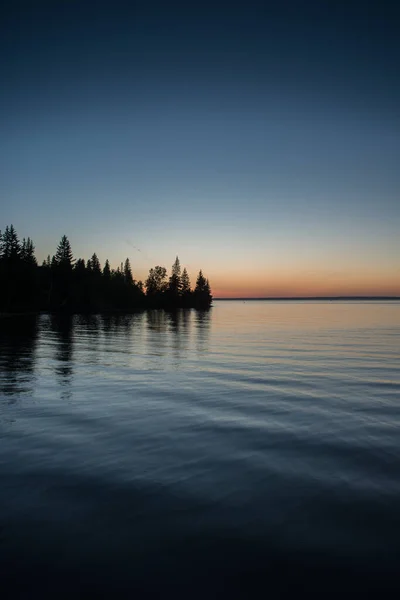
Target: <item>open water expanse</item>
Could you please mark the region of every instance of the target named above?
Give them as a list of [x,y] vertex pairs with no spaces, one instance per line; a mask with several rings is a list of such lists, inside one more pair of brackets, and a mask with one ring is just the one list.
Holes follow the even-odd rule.
[[182,311],[172,315],[158,310],[130,316],[97,316],[4,318],[0,320],[0,545],[1,597],[168,597],[300,597],[314,592],[319,597],[396,597],[400,588],[400,302],[314,302],[216,301],[210,312]]

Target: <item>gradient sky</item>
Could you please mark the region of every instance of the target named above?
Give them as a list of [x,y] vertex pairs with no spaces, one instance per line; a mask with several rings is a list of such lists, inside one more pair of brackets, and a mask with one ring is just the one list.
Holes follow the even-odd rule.
[[262,296],[352,294],[400,294],[400,143],[399,10],[394,2],[284,2],[120,2],[84,1],[20,2],[14,0],[2,11],[0,35],[0,161],[0,229],[13,222],[20,236],[32,236],[39,261],[53,253],[62,234],[68,234],[75,257],[89,258],[95,250],[103,263],[107,257],[115,267],[129,255],[136,278],[145,278],[150,267],[160,263],[169,269],[177,253],[193,278],[202,266],[216,296]]

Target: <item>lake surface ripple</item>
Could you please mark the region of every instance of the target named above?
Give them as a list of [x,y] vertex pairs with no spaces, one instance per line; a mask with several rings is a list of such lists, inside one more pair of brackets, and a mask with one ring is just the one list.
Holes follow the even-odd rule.
[[175,314],[152,310],[138,315],[9,318],[0,320],[0,566],[3,584],[12,597],[57,597],[62,591],[76,597],[163,597],[172,594],[188,597],[300,597],[302,593],[355,595],[359,597],[399,592],[398,572],[400,552],[400,302],[230,302],[216,301],[209,313],[183,309]]

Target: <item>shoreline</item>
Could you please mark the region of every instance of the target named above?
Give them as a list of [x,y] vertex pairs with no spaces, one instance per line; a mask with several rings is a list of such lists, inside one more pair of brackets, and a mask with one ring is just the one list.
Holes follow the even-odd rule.
[[216,297],[212,300],[217,301],[266,301],[270,302],[279,301],[283,301],[287,302],[294,301],[358,301],[400,301],[400,296],[335,296],[331,297],[327,296],[321,297],[315,297],[236,297],[228,298]]

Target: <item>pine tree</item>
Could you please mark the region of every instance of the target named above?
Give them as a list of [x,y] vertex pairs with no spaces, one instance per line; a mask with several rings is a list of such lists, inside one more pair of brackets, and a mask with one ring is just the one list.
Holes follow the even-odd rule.
[[22,261],[28,265],[35,266],[37,265],[36,256],[35,258],[34,252],[35,248],[32,241],[29,236],[26,241],[24,237],[23,239],[20,256]]
[[182,295],[187,295],[190,291],[190,281],[188,273],[186,269],[187,268],[184,268],[182,273],[181,280],[181,291]]
[[107,259],[104,266],[103,271],[103,277],[108,280],[111,276],[111,272],[109,260]]
[[101,275],[101,267],[100,262],[98,258],[96,253],[93,253],[93,254],[90,260],[92,274],[99,276]]
[[81,258],[78,258],[74,266],[74,271],[80,280],[84,276],[86,271],[85,260]]
[[133,278],[129,258],[126,258],[124,265],[124,269],[123,270],[125,283],[128,285],[132,285],[133,283]]
[[212,299],[211,291],[209,281],[204,276],[200,269],[196,282],[196,286],[194,292],[194,296],[195,304],[197,308],[207,308],[211,305]]
[[168,288],[171,295],[175,297],[179,295],[181,291],[182,286],[181,277],[181,270],[180,261],[177,255],[175,261],[172,267],[171,276],[169,279],[169,283]]
[[16,231],[12,224],[6,227],[1,239],[0,256],[3,260],[10,261],[14,263],[20,258],[21,248]]
[[206,280],[203,275],[202,270],[200,270],[197,278],[196,283],[195,292],[200,293],[204,292],[206,287]]
[[56,253],[52,260],[52,281],[53,285],[52,292],[52,303],[54,307],[58,309],[60,308],[64,309],[71,305],[72,299],[72,292],[73,266],[74,260],[70,243],[66,235],[63,235],[57,248]]
[[65,234],[63,235],[57,249],[55,257],[56,262],[58,267],[62,268],[64,271],[68,270],[72,270],[72,266],[74,261],[71,246],[69,241]]

